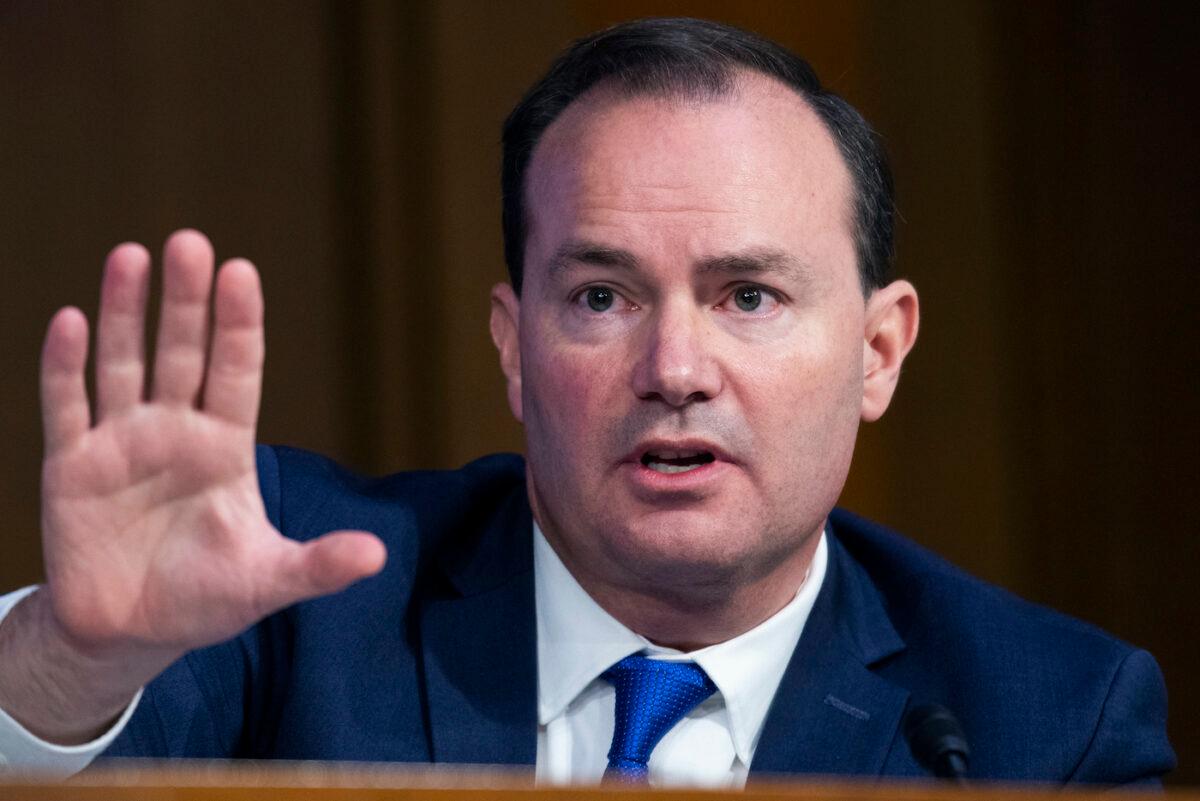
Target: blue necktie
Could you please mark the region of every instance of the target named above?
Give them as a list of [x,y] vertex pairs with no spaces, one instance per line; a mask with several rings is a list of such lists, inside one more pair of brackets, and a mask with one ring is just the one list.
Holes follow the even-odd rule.
[[648,773],[648,760],[653,749],[671,728],[699,704],[715,692],[716,686],[701,668],[695,663],[654,660],[638,655],[632,655],[621,660],[601,675],[615,687],[616,697],[614,734],[604,778],[646,784]]

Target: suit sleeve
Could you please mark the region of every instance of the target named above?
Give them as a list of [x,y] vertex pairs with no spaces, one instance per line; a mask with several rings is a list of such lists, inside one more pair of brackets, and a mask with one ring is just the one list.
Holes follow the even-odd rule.
[[1089,745],[1068,781],[1113,785],[1118,784],[1158,784],[1163,776],[1175,767],[1176,758],[1166,736],[1167,697],[1164,679],[1155,659],[1147,651],[1135,650],[1128,654],[1116,670]]
[[193,652],[172,665],[147,686],[140,702],[128,724],[101,757],[184,757],[227,758],[233,756],[241,738],[244,660],[238,640]]

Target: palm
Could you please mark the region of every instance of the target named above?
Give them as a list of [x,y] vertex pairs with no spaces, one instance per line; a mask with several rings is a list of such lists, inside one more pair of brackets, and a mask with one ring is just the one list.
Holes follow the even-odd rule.
[[[368,535],[342,532],[303,546],[282,538],[268,522],[259,494],[254,461],[254,432],[262,364],[261,298],[254,269],[245,261],[226,264],[217,280],[214,325],[210,340],[207,324],[212,270],[211,249],[200,235],[186,231],[169,241],[165,258],[164,302],[153,376],[146,375],[141,344],[148,266],[146,253],[129,245],[116,249],[107,264],[97,339],[95,425],[90,424],[82,373],[86,352],[86,327],[76,311],[61,311],[50,327],[43,360],[43,390],[47,443],[43,475],[43,536],[49,589],[56,617],[69,636],[87,645],[140,644],[162,650],[184,650],[225,639],[278,607],[341,587],[378,569],[382,559],[381,545]],[[148,380],[153,389],[148,400],[143,397]]]
[[[193,410],[150,409],[103,422],[69,452],[47,461],[44,479],[46,532],[56,538],[55,579],[71,590],[64,602],[78,610],[77,635],[102,639],[118,632],[148,640],[186,645],[234,633],[250,621],[255,561],[272,553],[273,536],[259,502],[246,432]],[[186,630],[187,610],[202,600],[208,611],[205,620],[214,630]]]

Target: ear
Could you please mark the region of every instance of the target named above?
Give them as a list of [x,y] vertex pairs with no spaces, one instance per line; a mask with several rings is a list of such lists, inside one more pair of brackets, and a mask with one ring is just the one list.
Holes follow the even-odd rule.
[[919,304],[915,289],[908,281],[899,280],[873,292],[867,303],[864,334],[864,374],[861,416],[864,421],[871,422],[881,417],[889,405],[898,381],[902,363],[916,340],[919,322]]
[[491,292],[490,330],[492,339],[499,353],[500,365],[506,380],[507,396],[511,411],[518,422],[523,422],[519,327],[520,315],[520,301],[512,287],[505,282],[494,286]]

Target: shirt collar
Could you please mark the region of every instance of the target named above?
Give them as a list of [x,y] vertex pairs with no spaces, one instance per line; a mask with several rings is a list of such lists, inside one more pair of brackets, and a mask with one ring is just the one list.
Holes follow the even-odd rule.
[[533,528],[537,620],[539,724],[543,726],[563,713],[572,702],[611,665],[630,654],[644,652],[653,657],[696,661],[706,672],[717,687],[727,710],[735,751],[743,764],[749,765],[771,703],[823,583],[828,560],[826,538],[823,531],[808,574],[793,600],[777,613],[738,637],[687,654],[651,643],[616,620],[592,599],[564,566],[535,521]]

